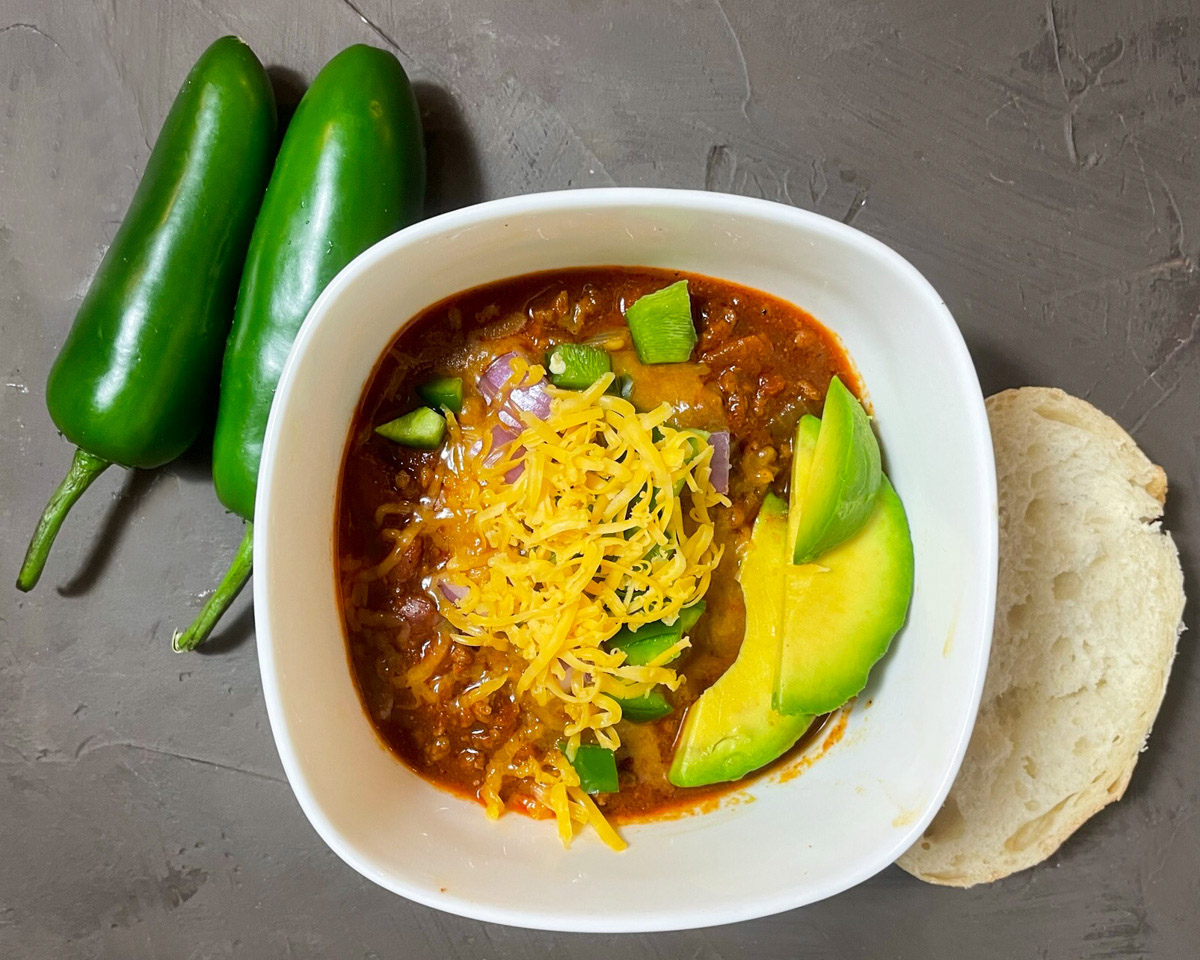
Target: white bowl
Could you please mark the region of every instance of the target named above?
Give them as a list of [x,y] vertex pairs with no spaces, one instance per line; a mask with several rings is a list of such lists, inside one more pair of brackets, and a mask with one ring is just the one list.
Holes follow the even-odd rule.
[[[710,193],[644,189],[601,189],[533,195],[490,202],[427,220],[379,242],[348,265],[321,295],[302,326],[278,387],[266,437],[256,504],[254,593],[258,646],[266,703],[282,763],[303,811],[329,846],[363,876],[411,900],[479,920],[554,930],[610,932],[680,929],[739,921],[788,910],[843,891],[884,869],[920,835],[947,793],[968,742],[984,677],[992,628],[997,555],[997,507],[990,435],[979,384],[960,333],[940,297],[913,267],[883,244],[841,223],[774,203]],[[361,707],[348,665],[333,567],[335,497],[348,428],[363,386],[380,354],[409,319],[436,300],[486,282],[550,268],[614,264],[678,268],[755,287],[802,306],[840,336],[862,375],[875,409],[887,469],[908,510],[916,553],[916,588],[907,624],[850,714],[844,738],[798,777],[751,782],[742,791],[756,802],[726,803],[711,813],[623,827],[630,848],[615,854],[587,833],[564,850],[551,825],[511,813],[492,823],[478,806],[428,784],[382,747]]]

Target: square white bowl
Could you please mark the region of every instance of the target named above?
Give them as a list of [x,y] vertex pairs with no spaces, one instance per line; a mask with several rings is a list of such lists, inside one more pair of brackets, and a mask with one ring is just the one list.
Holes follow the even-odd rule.
[[[940,805],[959,767],[974,721],[990,648],[997,559],[997,506],[990,434],[978,380],[960,333],[941,299],[915,268],[881,243],[846,225],[782,205],[726,195],[674,190],[604,189],[534,195],[490,202],[425,221],[377,243],[342,270],[314,305],[297,337],[274,400],[263,453],[256,507],[254,593],[258,649],[268,713],[283,765],[303,810],[326,843],[353,868],[387,889],[424,904],[476,919],[542,929],[607,932],[683,929],[749,919],[794,908],[840,892],[885,868],[918,837]],[[615,854],[587,833],[563,850],[551,825],[513,814],[489,822],[480,807],[428,784],[383,748],[364,713],[349,670],[335,584],[335,498],[349,423],[376,360],[402,327],[430,303],[477,285],[532,271],[590,265],[636,265],[681,269],[748,285],[800,305],[840,337],[861,373],[875,412],[886,468],[908,511],[916,555],[916,586],[908,621],[849,717],[844,739],[798,777],[750,782],[743,791],[756,802],[725,804],[711,813],[623,827],[630,848]]]

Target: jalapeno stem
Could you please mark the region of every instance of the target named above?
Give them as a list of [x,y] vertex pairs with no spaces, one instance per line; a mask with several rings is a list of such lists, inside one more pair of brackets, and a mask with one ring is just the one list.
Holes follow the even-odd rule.
[[77,448],[67,474],[55,490],[42,514],[28,547],[16,583],[17,588],[24,592],[31,590],[38,581],[42,573],[50,550],[69,510],[90,485],[112,463]]
[[220,584],[208,599],[200,613],[185,631],[175,633],[172,640],[173,649],[177,652],[184,652],[193,650],[207,639],[217,623],[248,581],[252,571],[253,543],[253,523],[247,523],[245,533],[232,562]]

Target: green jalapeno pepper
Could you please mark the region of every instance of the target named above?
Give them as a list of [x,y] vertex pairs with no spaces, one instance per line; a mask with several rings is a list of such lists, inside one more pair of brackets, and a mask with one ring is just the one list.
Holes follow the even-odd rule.
[[[300,102],[285,135],[252,238],[222,372],[213,459],[214,484],[220,501],[232,511],[252,521],[259,463],[270,405],[285,361],[301,322],[324,287],[350,260],[377,241],[421,217],[425,185],[425,152],[417,103],[404,70],[393,54],[358,44],[339,53],[318,74]],[[173,639],[175,650],[189,650],[202,643],[250,576],[252,563],[252,527],[250,523],[230,569],[193,624]]]
[[154,468],[175,459],[193,443],[211,414],[219,367],[233,313],[238,282],[254,222],[270,173],[276,139],[276,109],[271,86],[263,66],[244,41],[232,36],[219,39],[206,50],[189,73],[165,121],[126,216],[95,275],[48,379],[46,399],[51,417],[62,434],[77,447],[70,469],[45,509],[31,541],[16,584],[24,592],[36,585],[52,544],[70,508],[98,475],[113,463],[127,467]]

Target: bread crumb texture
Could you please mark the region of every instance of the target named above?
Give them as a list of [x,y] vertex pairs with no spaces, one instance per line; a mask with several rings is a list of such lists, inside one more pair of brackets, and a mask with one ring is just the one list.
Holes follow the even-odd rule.
[[903,869],[927,882],[964,887],[1001,878],[1045,860],[1090,816],[1122,796],[1160,706],[1182,625],[1183,581],[1177,549],[1159,523],[1167,488],[1166,478],[1117,423],[1084,401],[1049,387],[1005,391],[986,400],[996,456],[999,503],[1000,564],[993,646],[978,718],[961,770],[945,804],[918,842],[897,861]]

